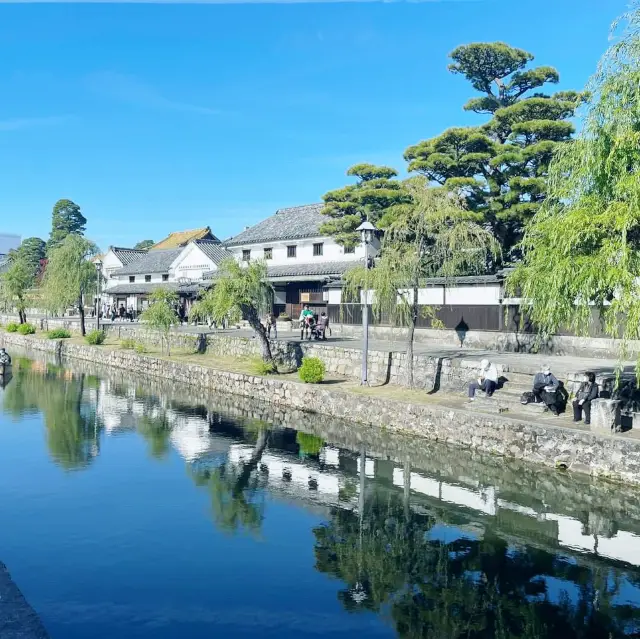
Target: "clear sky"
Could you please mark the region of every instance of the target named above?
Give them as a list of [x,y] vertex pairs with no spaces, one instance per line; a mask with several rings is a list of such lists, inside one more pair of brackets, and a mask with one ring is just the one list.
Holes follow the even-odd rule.
[[443,0],[418,3],[136,4],[0,4],[0,85],[0,231],[48,237],[52,205],[61,197],[77,201],[88,220],[87,235],[104,248],[111,244],[126,246],[144,238],[158,240],[171,231],[208,225],[223,239],[282,207],[319,201],[326,191],[346,184],[345,168],[360,161],[389,164],[403,171],[402,150],[451,126],[477,123],[484,117],[463,112],[462,104],[475,93],[465,79],[447,72],[448,53],[460,43],[501,40],[534,53],[536,64],[553,65],[560,71],[562,89],[581,89],[608,45],[609,25],[626,8],[627,0]]

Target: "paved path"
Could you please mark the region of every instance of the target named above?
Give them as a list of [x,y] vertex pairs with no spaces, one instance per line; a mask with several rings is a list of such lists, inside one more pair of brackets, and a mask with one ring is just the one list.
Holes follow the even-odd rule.
[[[438,357],[465,360],[474,363],[485,357],[513,372],[534,374],[542,368],[543,364],[548,363],[556,375],[566,377],[567,374],[585,371],[603,372],[615,370],[619,362],[615,359],[590,358],[562,355],[541,355],[522,353],[500,352],[467,348],[452,348],[426,342],[414,342],[414,353]],[[200,333],[238,336],[254,338],[253,330],[245,329],[210,330],[207,326],[181,326],[173,330],[182,333]],[[406,344],[403,339],[391,340],[369,339],[369,350],[406,352]],[[342,337],[335,334],[323,344],[362,350],[362,338]],[[300,341],[299,331],[285,332],[280,331],[279,340]],[[137,322],[126,322],[115,321],[113,326],[140,326]],[[624,363],[624,372],[633,372],[634,362],[628,361]],[[93,325],[96,320],[88,319],[87,324]],[[104,321],[103,325],[111,325],[111,321]]]

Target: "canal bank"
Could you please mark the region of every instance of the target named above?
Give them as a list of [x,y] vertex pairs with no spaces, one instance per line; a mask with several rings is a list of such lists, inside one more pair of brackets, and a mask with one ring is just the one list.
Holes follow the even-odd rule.
[[[576,428],[557,426],[530,418],[483,412],[482,407],[452,406],[434,401],[415,403],[384,398],[352,391],[336,390],[329,384],[307,385],[293,381],[220,370],[212,367],[138,354],[116,348],[102,347],[2,333],[1,338],[3,344],[96,363],[111,368],[123,369],[144,377],[162,378],[202,389],[246,397],[324,417],[332,417],[368,425],[382,430],[414,434],[428,439],[505,457],[524,460],[550,467],[562,467],[574,471],[640,486],[640,441],[633,433],[605,435]],[[311,416],[309,422],[319,417]]]

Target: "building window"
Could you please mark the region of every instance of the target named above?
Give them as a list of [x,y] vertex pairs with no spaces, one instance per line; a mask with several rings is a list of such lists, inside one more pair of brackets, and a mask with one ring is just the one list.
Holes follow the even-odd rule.
[[290,258],[295,258],[297,254],[297,246],[295,245],[290,245],[292,246],[287,246],[287,257]]
[[264,248],[264,259],[267,260],[271,260],[272,258],[272,248]]
[[345,246],[344,249],[344,254],[354,254],[355,252],[355,246]]
[[251,251],[250,249],[248,250],[243,250],[242,253],[242,260],[246,262],[250,261],[251,257]]
[[314,243],[313,246],[313,256],[322,256],[323,254],[323,243]]
[[168,282],[169,278],[169,275],[167,274],[163,274],[162,277],[162,281],[164,282]]
[[145,282],[150,283],[151,281],[151,275],[145,275]]
[[135,276],[129,276],[129,282],[131,283],[135,283]]

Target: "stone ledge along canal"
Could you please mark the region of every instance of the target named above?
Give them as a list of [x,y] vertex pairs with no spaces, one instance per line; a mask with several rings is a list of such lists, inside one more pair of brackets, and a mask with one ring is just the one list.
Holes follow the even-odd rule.
[[288,411],[231,396],[204,395],[173,383],[140,378],[81,362],[55,362],[39,355],[15,359],[12,378],[3,380],[0,398],[0,558],[52,639],[148,639],[232,637],[349,637],[464,638],[523,637],[601,638],[638,636],[640,632],[640,490],[388,433],[300,411]]

